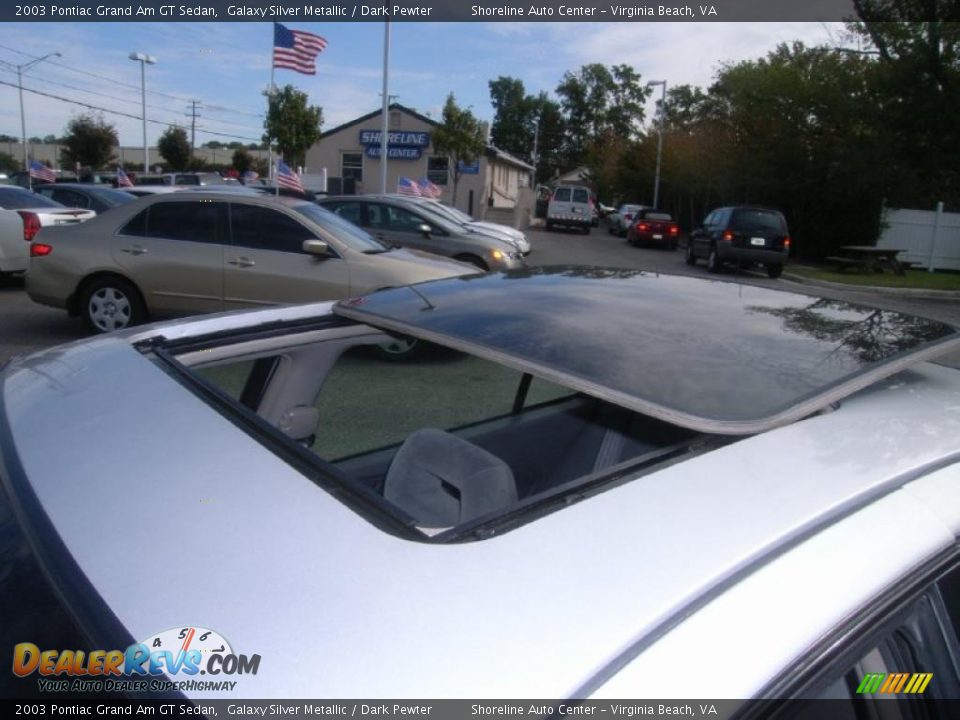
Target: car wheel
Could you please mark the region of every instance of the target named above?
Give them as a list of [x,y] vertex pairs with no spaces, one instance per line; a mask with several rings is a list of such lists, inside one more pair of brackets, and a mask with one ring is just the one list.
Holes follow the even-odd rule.
[[140,293],[133,284],[121,278],[108,276],[95,279],[84,288],[81,297],[81,313],[88,328],[95,333],[104,333],[122,329],[141,323],[147,315]]
[[547,220],[545,224],[545,228],[547,231],[551,231],[553,229],[553,225],[552,221],[548,220]]
[[467,254],[462,254],[454,257],[455,260],[473,265],[482,271],[486,273],[489,269],[488,265],[478,256]]
[[590,235],[591,233],[591,227],[590,225],[586,225],[582,227],[582,233],[586,235]]
[[766,266],[766,270],[768,277],[772,279],[779,278],[783,272],[783,268],[782,264],[771,264]]
[[612,224],[608,224],[608,234],[613,235],[614,233],[614,229]]
[[416,338],[405,336],[398,336],[389,342],[375,346],[375,353],[382,359],[391,362],[410,362],[419,356],[424,349],[425,343]]
[[710,273],[718,273],[720,270],[720,260],[717,251],[715,247],[711,247],[707,260],[707,268]]
[[696,255],[694,253],[693,245],[692,241],[688,241],[685,253],[686,264],[692,266],[696,265],[697,261]]
[[667,246],[667,250],[674,252],[677,250],[678,245],[677,241],[671,241]]

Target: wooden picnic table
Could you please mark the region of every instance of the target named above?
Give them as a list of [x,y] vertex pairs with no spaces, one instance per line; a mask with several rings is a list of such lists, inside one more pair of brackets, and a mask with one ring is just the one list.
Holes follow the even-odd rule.
[[898,260],[896,256],[904,250],[891,248],[880,248],[872,246],[852,245],[839,247],[841,255],[826,258],[842,271],[851,268],[871,273],[882,273],[886,268],[898,275],[904,275],[906,271],[913,263]]

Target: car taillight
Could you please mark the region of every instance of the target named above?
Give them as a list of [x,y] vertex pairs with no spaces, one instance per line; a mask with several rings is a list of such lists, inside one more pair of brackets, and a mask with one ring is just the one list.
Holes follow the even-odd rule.
[[791,241],[790,237],[786,237],[783,242],[783,247],[788,250],[791,245]]
[[729,230],[725,230],[722,235],[722,240],[726,242],[731,242],[734,237],[734,233]]
[[35,242],[30,245],[30,257],[42,257],[51,254],[53,249],[51,245]]
[[679,227],[676,225],[671,225],[669,229],[669,233],[672,234],[678,234],[679,232]]
[[649,225],[645,223],[639,223],[637,227],[638,231],[643,232],[645,232],[649,230]]
[[21,217],[23,222],[23,237],[26,242],[31,242],[40,231],[42,227],[40,220],[37,214],[19,209],[18,213]]

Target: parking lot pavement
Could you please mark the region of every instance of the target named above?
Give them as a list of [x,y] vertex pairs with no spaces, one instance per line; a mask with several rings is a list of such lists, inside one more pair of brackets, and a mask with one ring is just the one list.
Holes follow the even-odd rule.
[[[609,235],[604,224],[587,235],[561,230],[548,232],[539,228],[532,228],[527,231],[533,250],[527,261],[532,265],[552,265],[569,264],[632,268],[653,272],[709,277],[742,282],[877,306],[883,308],[929,317],[960,326],[960,304],[955,299],[935,300],[880,295],[864,289],[826,289],[792,282],[784,278],[771,280],[762,273],[745,272],[734,275],[733,271],[710,277],[702,263],[693,267],[685,265],[683,250],[669,251],[652,248],[636,248],[627,244],[625,239]],[[0,363],[14,356],[87,336],[80,319],[67,317],[65,312],[35,304],[27,297],[21,280],[0,284]],[[960,368],[960,352],[955,352],[944,359],[945,364]]]
[[68,318],[66,312],[36,304],[27,295],[24,289],[22,280],[0,281],[0,364],[14,356],[68,342],[86,336],[85,328],[79,320]]

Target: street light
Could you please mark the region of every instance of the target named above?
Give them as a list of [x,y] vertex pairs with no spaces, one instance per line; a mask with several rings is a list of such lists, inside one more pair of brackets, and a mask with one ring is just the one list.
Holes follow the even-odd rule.
[[144,157],[144,172],[149,173],[149,155],[147,137],[146,102],[145,79],[145,66],[148,64],[155,64],[157,58],[137,52],[131,52],[128,57],[134,61],[140,62],[141,66],[142,111],[143,133]]
[[653,207],[658,208],[662,151],[665,109],[665,96],[667,85],[665,80],[647,82],[646,87],[652,87],[658,85],[662,87],[662,93],[659,110],[660,116],[660,121],[658,125],[658,142]]
[[21,121],[21,125],[23,148],[23,166],[28,178],[28,184],[32,189],[32,183],[29,173],[29,163],[27,145],[27,137],[25,125],[25,117],[22,82],[22,73],[30,68],[51,57],[62,57],[61,52],[53,52],[24,64],[15,65],[17,72]]

